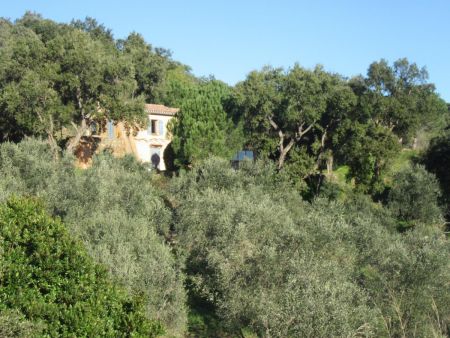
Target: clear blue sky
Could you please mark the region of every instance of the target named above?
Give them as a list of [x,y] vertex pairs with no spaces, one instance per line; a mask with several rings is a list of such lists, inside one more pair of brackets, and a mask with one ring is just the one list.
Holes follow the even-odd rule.
[[89,15],[113,30],[115,38],[123,38],[133,31],[139,32],[154,46],[171,49],[174,59],[191,66],[195,76],[212,75],[232,85],[244,79],[248,72],[266,65],[288,67],[297,62],[306,67],[323,64],[327,70],[349,76],[365,73],[370,62],[384,58],[391,62],[401,57],[405,57],[421,66],[426,66],[430,75],[430,81],[436,84],[437,90],[446,101],[450,103],[450,0],[341,0],[289,1],[211,0],[207,1],[185,0],[150,1],[128,0],[124,1],[82,0],[72,1],[50,0],[7,0],[2,3],[0,15],[14,20],[23,15],[27,9],[59,22],[69,22],[72,18],[83,19]]

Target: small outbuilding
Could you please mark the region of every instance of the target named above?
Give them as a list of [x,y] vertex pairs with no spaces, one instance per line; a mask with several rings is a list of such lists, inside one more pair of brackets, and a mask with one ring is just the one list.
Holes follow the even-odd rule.
[[247,150],[238,151],[231,161],[231,164],[233,168],[238,169],[243,161],[254,161],[254,155],[253,151]]

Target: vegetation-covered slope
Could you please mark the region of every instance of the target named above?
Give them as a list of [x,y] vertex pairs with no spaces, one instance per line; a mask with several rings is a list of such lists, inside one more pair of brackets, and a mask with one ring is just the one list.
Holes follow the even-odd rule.
[[[0,269],[0,312],[3,317],[0,332],[22,334],[70,337],[68,336],[157,336],[163,332],[158,323],[152,323],[145,318],[142,304],[126,295],[124,291],[110,282],[107,274],[103,267],[95,264],[82,245],[71,237],[61,222],[50,218],[36,201],[24,199],[13,198],[0,206],[0,240],[1,244]],[[28,332],[15,321],[7,322],[13,312],[7,312],[15,309],[34,324]],[[17,314],[16,320],[26,321]]]
[[[389,65],[384,59],[369,65],[367,75],[350,78],[328,72],[321,65],[308,70],[297,64],[287,70],[268,67],[252,72],[233,88],[213,78],[195,78],[185,66],[171,59],[169,51],[151,46],[137,32],[116,40],[108,29],[91,18],[62,25],[29,12],[16,22],[0,19],[0,275],[0,336],[61,336],[152,336],[164,331],[166,336],[215,337],[245,336],[278,337],[448,337],[450,330],[450,247],[445,229],[450,210],[449,179],[448,107],[428,81],[426,70],[403,58]],[[89,169],[76,169],[72,152],[88,128],[93,132],[103,128],[107,120],[124,121],[129,130],[145,123],[144,101],[181,107],[171,125],[173,170],[168,176],[151,172],[131,157],[115,158],[106,151],[95,156]],[[231,154],[242,148],[253,150],[258,161],[241,163],[238,170],[230,168]]]

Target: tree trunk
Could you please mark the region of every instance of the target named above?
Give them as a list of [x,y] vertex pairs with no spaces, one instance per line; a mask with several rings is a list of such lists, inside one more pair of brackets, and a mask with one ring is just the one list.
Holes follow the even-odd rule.
[[54,137],[54,127],[53,118],[50,114],[49,121],[49,128],[47,131],[48,141],[52,151],[55,160],[58,159],[59,155],[59,149],[56,141]]
[[49,133],[48,136],[48,142],[52,151],[53,155],[55,160],[59,158],[59,149],[56,141],[53,135]]
[[327,177],[331,177],[333,169],[333,163],[334,157],[333,159],[333,154],[330,154],[327,159],[326,163],[327,169]]
[[279,149],[280,153],[278,161],[278,170],[282,169],[288,152],[289,152],[296,142],[299,142],[305,133],[306,134],[312,128],[315,123],[315,121],[309,125],[306,129],[303,129],[305,123],[301,123],[298,127],[298,129],[295,133],[295,135],[291,137],[289,143],[284,147],[284,143],[286,136],[285,134],[271,116],[268,117],[269,122],[276,132],[278,130],[279,140]]
[[66,148],[66,149],[69,153],[73,153],[79,144],[82,137],[85,133],[89,127],[88,122],[87,124],[87,119],[89,119],[89,115],[86,115],[82,98],[81,93],[81,89],[77,88],[76,94],[78,109],[80,109],[81,115],[81,125],[80,127],[76,126],[72,121],[72,124],[76,132],[75,136],[70,140]]
[[88,126],[86,122],[86,119],[82,119],[81,126],[79,127],[74,126],[76,130],[76,134],[69,142],[66,148],[67,151],[71,153],[73,153],[76,148],[80,142],[81,139],[84,134],[88,128]]
[[324,130],[321,137],[321,144],[320,149],[316,158],[315,171],[319,171],[320,167],[320,166],[325,149],[325,142],[327,137],[328,125]]
[[415,150],[416,150],[418,141],[417,137],[414,137],[413,140],[412,149]]
[[286,157],[287,154],[295,143],[295,139],[291,139],[286,147],[282,146],[282,148],[280,145],[280,153],[278,163],[278,169],[283,169],[281,168],[285,165],[284,164]]

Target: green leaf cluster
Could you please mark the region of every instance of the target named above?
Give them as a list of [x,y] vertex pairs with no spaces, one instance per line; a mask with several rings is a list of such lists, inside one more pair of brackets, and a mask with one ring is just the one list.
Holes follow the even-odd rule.
[[439,182],[442,193],[442,204],[446,213],[447,219],[450,219],[450,143],[450,127],[447,127],[447,130],[442,134],[432,139],[429,147],[424,154],[422,160],[426,167],[426,169],[435,174]]
[[389,192],[387,207],[392,211],[394,215],[405,227],[412,226],[417,222],[422,223],[435,224],[439,226],[443,224],[442,211],[439,206],[439,201],[441,193],[438,182],[434,174],[427,172],[423,166],[415,165],[406,168],[395,175],[393,184]]
[[445,335],[448,331],[448,278],[450,271],[448,260],[449,244],[439,229],[424,226],[429,222],[424,220],[412,231],[402,234],[395,230],[396,220],[388,210],[361,195],[356,195],[347,200],[331,202],[320,198],[308,204],[283,180],[273,180],[277,168],[260,164],[249,164],[243,171],[230,169],[223,160],[210,159],[201,166],[173,180],[172,191],[175,208],[175,224],[181,252],[185,256],[188,292],[194,308],[207,308],[231,335],[236,334],[243,328],[248,328],[259,336],[285,337],[404,336],[422,336]]
[[334,166],[345,165],[350,168],[348,178],[353,179],[358,190],[377,195],[385,189],[384,177],[392,159],[396,157],[402,146],[417,147],[419,143],[417,139],[420,134],[434,133],[443,127],[448,114],[445,102],[438,96],[433,85],[427,82],[428,75],[425,68],[421,68],[405,59],[398,59],[391,67],[384,59],[369,66],[366,77],[360,76],[350,79],[325,71],[321,65],[309,70],[296,65],[286,70],[267,67],[250,73],[245,80],[236,85],[230,110],[235,120],[242,121],[247,146],[255,151],[258,156],[275,160],[280,170],[285,170],[292,180],[301,190],[305,190],[305,181],[309,183],[324,176],[330,177]]
[[219,156],[230,159],[234,152],[240,148],[241,138],[240,129],[235,127],[232,121],[228,116],[224,108],[225,102],[229,98],[231,91],[229,87],[223,83],[214,79],[210,79],[200,83],[192,89],[189,96],[182,102],[180,110],[170,129],[173,135],[172,145],[176,157],[175,161],[177,165],[182,166],[197,164],[210,156]]
[[2,261],[0,285],[0,312],[10,309],[19,310],[29,321],[44,324],[43,334],[53,336],[155,336],[162,333],[162,327],[156,322],[151,322],[146,319],[142,305],[139,301],[131,299],[124,291],[111,283],[104,268],[94,263],[82,245],[71,237],[62,223],[49,217],[42,206],[36,200],[13,198],[0,206],[0,235],[2,247]]
[[47,209],[52,215],[60,217],[65,223],[72,236],[82,241],[91,257],[97,262],[105,266],[111,276],[131,294],[137,295],[141,300],[147,317],[161,321],[171,334],[179,335],[184,331],[186,320],[185,295],[183,284],[184,278],[178,262],[172,254],[171,249],[166,243],[169,233],[171,215],[162,198],[152,181],[152,176],[148,170],[131,157],[116,159],[108,154],[98,155],[90,169],[80,170],[75,168],[71,157],[54,160],[48,144],[31,139],[17,144],[5,143],[0,145],[0,171],[3,179],[0,183],[0,199],[6,199],[12,194],[39,196],[45,203]]
[[182,68],[179,64],[171,61],[169,52],[159,48],[154,49],[138,33],[132,33],[124,40],[115,40],[110,31],[90,17],[83,21],[74,21],[70,24],[59,24],[32,13],[26,13],[22,18],[13,23],[4,19],[0,20],[0,61],[0,93],[0,139],[18,141],[27,136],[46,137],[56,152],[57,144],[65,146],[72,151],[91,126],[104,126],[106,120],[127,121],[130,126],[145,125],[147,121],[143,105],[145,100],[152,102],[161,102],[165,99],[167,74],[170,69]]

